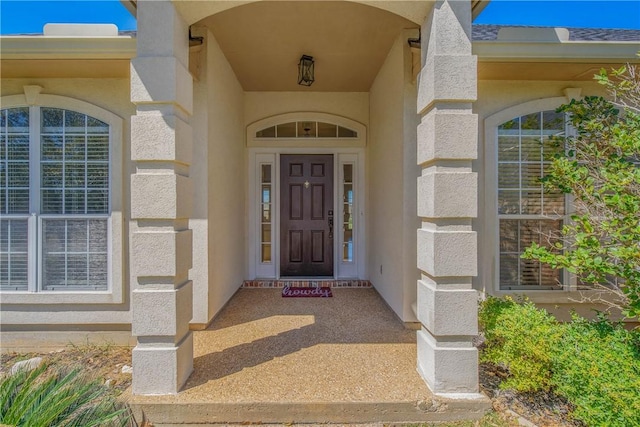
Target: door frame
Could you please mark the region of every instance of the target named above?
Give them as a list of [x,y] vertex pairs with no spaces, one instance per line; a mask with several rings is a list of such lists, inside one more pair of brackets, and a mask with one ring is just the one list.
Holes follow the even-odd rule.
[[[248,265],[248,280],[259,279],[280,279],[280,177],[280,154],[332,154],[334,159],[333,200],[336,234],[340,231],[340,237],[333,240],[334,266],[333,279],[365,279],[366,265],[366,224],[365,149],[361,147],[312,147],[308,146],[289,147],[248,148],[248,169],[247,214],[248,222],[246,242]],[[340,256],[343,238],[342,231],[343,206],[341,202],[343,194],[342,182],[343,164],[353,164],[355,181],[354,214],[357,220],[354,229],[354,253],[353,262],[343,262]],[[271,202],[271,263],[262,263],[260,247],[261,219],[258,198],[261,192],[261,169],[262,164],[271,164],[272,189]]]

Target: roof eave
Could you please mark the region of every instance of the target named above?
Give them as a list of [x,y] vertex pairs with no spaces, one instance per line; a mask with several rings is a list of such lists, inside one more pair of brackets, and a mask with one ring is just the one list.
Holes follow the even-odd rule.
[[133,17],[137,17],[137,0],[120,0],[120,1],[125,8],[130,12]]
[[528,62],[543,60],[562,62],[591,62],[596,61],[619,62],[640,62],[640,58],[637,54],[640,48],[638,42],[632,42],[572,41],[559,43],[521,42],[479,41],[473,41],[473,54],[478,56],[478,61]]
[[480,14],[486,7],[489,4],[490,0],[471,0],[472,14],[472,19],[473,19],[477,18]]
[[136,39],[129,36],[105,37],[57,37],[35,36],[5,36],[0,38],[0,52],[3,59],[130,59],[136,56]]

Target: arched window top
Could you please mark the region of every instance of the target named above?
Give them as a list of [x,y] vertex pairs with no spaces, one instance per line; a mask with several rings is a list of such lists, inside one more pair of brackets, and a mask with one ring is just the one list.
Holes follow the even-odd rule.
[[302,121],[282,123],[258,130],[255,134],[256,138],[300,138],[304,139],[313,138],[358,138],[358,131],[344,127],[334,123],[330,123],[319,121],[308,121]]
[[39,93],[35,99],[30,99],[25,94],[11,95],[0,97],[0,108],[3,109],[22,107],[36,106],[61,109],[89,116],[92,118],[105,123],[109,125],[112,132],[121,132],[123,125],[123,120],[115,114],[96,105],[74,98],[64,96],[45,94]]
[[490,116],[485,119],[485,138],[487,142],[492,141],[499,126],[500,127],[510,126],[506,123],[512,122],[515,118],[525,116],[547,110],[554,110],[561,105],[570,101],[570,98],[564,97],[553,97],[533,100],[507,108]]
[[365,135],[365,126],[352,120],[342,117],[324,113],[290,113],[267,118],[254,123],[248,126],[247,137],[248,145],[260,146],[266,143],[300,143],[306,141],[316,144],[351,144],[364,145]]

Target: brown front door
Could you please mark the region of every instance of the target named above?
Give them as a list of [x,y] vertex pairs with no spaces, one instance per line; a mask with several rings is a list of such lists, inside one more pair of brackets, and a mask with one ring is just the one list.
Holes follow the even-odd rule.
[[333,155],[280,155],[281,212],[280,255],[281,276],[333,276]]

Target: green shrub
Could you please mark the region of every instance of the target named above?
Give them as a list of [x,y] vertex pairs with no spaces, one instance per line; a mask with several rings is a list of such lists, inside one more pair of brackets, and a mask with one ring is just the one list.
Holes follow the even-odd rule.
[[608,426],[615,427],[640,426],[640,330],[628,331],[619,324],[613,324],[603,316],[592,322],[576,316],[571,323],[560,324],[543,310],[537,308],[530,302],[518,303],[509,298],[502,299],[490,298],[481,304],[479,317],[486,339],[481,356],[483,360],[503,365],[509,369],[509,377],[501,386],[521,391],[531,391],[550,390],[565,398],[575,407],[574,416],[589,426]]
[[115,400],[109,389],[97,380],[91,380],[81,375],[81,368],[72,369],[56,368],[50,369],[44,364],[32,371],[22,370],[13,375],[8,375],[0,379],[0,424],[13,426],[36,427],[62,426],[69,427],[114,426],[129,426],[132,422],[128,408]]
[[574,416],[590,426],[640,426],[640,333],[627,331],[621,325],[614,325],[603,319],[592,322],[576,317],[573,322],[565,325],[562,339],[553,352],[553,381],[555,392],[563,396],[576,406]]
[[560,335],[559,325],[555,319],[544,311],[538,309],[530,302],[518,303],[509,298],[501,299],[490,297],[482,303],[479,316],[480,324],[485,334],[485,347],[482,353],[482,360],[504,365],[509,368],[510,376],[501,386],[523,392],[542,390],[548,390],[551,386],[551,351],[559,339]]

